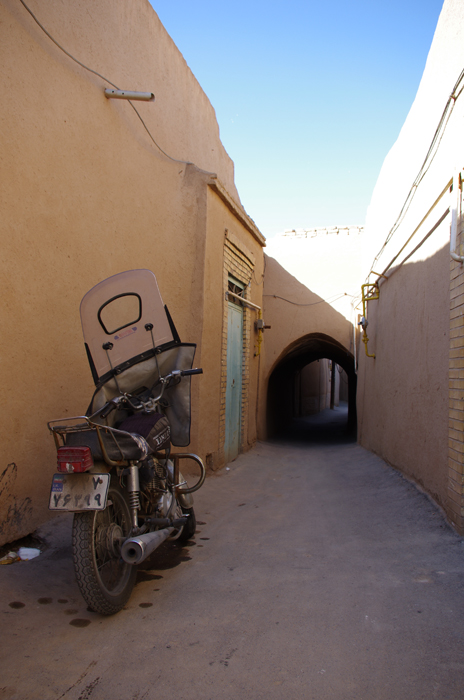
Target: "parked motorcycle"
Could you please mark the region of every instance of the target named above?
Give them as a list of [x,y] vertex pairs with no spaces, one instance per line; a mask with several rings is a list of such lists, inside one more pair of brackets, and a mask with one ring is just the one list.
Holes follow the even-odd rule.
[[[121,610],[128,600],[135,582],[137,566],[150,556],[160,544],[169,538],[184,541],[194,536],[196,525],[192,494],[204,484],[205,468],[198,455],[181,452],[171,453],[171,446],[184,447],[190,443],[190,376],[203,373],[201,369],[192,369],[196,345],[181,342],[167,308],[163,304],[154,273],[148,270],[132,270],[115,275],[95,286],[83,298],[80,309],[86,351],[96,388],[86,415],[51,421],[47,424],[56,442],[58,473],[53,476],[49,505],[50,510],[74,512],[72,538],[73,557],[77,581],[82,595],[91,609],[104,615],[111,615]],[[189,459],[195,463],[199,471],[199,478],[190,487],[180,472],[180,461]]]

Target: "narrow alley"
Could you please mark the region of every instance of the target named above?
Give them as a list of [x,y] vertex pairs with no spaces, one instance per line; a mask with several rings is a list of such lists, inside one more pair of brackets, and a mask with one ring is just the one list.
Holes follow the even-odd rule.
[[[438,0],[431,3],[353,3],[287,3],[240,8],[232,4],[197,9],[191,24],[176,3],[171,36],[153,0],[58,1],[0,0],[0,56],[6,99],[1,103],[2,235],[2,389],[5,397],[0,439],[0,560],[23,538],[41,548],[38,558],[0,565],[1,617],[0,700],[464,700],[464,0]],[[76,584],[71,541],[73,514],[58,508],[78,508],[74,540],[80,586]],[[145,549],[146,557],[137,572],[128,565]],[[80,590],[94,609],[121,612],[106,618],[88,608]],[[189,496],[208,477],[195,496],[196,532]],[[201,41],[199,30],[207,28],[212,41]],[[186,542],[163,540],[176,531]]]
[[[196,499],[198,529],[194,540],[181,550],[172,544],[154,555],[138,574],[138,583],[125,610],[108,619],[88,611],[75,584],[70,545],[70,515],[61,516],[45,525],[41,532],[48,546],[38,559],[1,568],[3,658],[0,687],[0,699],[18,700],[36,698],[39,687],[41,700],[152,699],[169,696],[185,700],[280,699],[284,697],[306,700],[463,700],[464,544],[429,499],[376,456],[343,437],[344,410],[338,408],[316,432],[323,439],[287,441],[260,444],[208,479]],[[330,440],[323,436],[330,429],[336,429]]]

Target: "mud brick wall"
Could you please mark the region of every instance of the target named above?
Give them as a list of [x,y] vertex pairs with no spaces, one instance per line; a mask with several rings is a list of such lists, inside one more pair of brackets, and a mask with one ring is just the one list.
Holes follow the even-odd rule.
[[[451,259],[450,268],[450,343],[449,366],[449,438],[448,461],[448,490],[449,502],[447,510],[449,518],[460,534],[464,534],[464,265]],[[456,250],[461,256],[464,247],[463,232],[464,227],[461,215],[458,225]]]

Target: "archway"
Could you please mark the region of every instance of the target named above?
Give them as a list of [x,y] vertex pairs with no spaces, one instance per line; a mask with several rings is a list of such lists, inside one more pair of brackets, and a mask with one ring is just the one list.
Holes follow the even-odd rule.
[[300,407],[302,403],[297,395],[298,378],[303,369],[317,361],[327,360],[327,365],[333,373],[335,365],[340,367],[344,372],[348,382],[348,410],[345,426],[348,434],[352,437],[356,436],[356,377],[353,355],[337,341],[329,336],[321,334],[308,334],[290,345],[281,356],[274,368],[269,378],[267,397],[267,434],[269,438],[282,436],[286,434],[295,418],[301,415]]

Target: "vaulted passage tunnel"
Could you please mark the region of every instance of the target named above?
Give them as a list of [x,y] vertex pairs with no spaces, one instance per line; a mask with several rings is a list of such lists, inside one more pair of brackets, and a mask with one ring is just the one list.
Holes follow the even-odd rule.
[[[273,371],[269,379],[267,401],[267,433],[269,438],[298,439],[312,441],[329,441],[337,439],[356,439],[356,379],[353,355],[334,339],[323,334],[311,334],[301,338],[290,346]],[[338,407],[338,394],[341,400]]]

